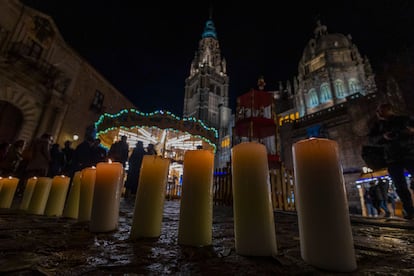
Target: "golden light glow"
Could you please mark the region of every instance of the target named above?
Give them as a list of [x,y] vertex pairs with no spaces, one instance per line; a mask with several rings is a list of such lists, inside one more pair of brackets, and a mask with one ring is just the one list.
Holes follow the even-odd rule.
[[283,125],[284,122],[287,121],[285,122],[293,121],[299,118],[299,112],[295,112],[295,113],[288,114],[282,117],[279,117],[278,121],[279,125],[279,126]]
[[231,137],[227,136],[221,141],[221,146],[222,148],[226,148],[230,147],[230,138]]

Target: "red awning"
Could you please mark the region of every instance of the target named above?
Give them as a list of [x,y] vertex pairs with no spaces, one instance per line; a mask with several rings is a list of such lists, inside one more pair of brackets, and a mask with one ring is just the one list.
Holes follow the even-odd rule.
[[276,135],[276,127],[275,123],[273,119],[258,117],[246,118],[238,121],[234,128],[235,134],[237,136],[242,137],[263,138]]
[[270,93],[266,91],[256,90],[252,89],[251,91],[242,95],[237,98],[237,106],[241,108],[242,107],[254,109],[259,109],[262,107],[266,107],[272,104],[273,100],[273,95]]

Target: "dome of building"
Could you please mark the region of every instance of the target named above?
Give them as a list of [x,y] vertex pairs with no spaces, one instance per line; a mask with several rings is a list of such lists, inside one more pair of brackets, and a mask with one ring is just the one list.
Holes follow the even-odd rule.
[[332,34],[327,34],[323,36],[322,35],[318,41],[317,40],[316,49],[317,51],[321,51],[333,48],[348,48],[351,46],[351,42],[349,40],[345,35],[339,33],[336,33]]
[[295,105],[299,113],[300,117],[315,113],[323,110],[327,110],[332,107],[347,101],[347,97],[356,94],[366,95],[375,91],[375,80],[367,58],[362,58],[357,47],[353,42],[351,36],[338,33],[328,33],[327,28],[318,21],[314,33],[314,37],[310,39],[303,51],[303,53],[298,65],[298,73],[297,82],[295,86]]
[[319,54],[328,50],[339,49],[348,49],[352,46],[352,42],[350,37],[345,36],[344,34],[338,33],[333,33],[331,34],[327,32],[327,28],[325,25],[321,25],[318,20],[317,26],[314,31],[315,37],[310,40],[304,50],[302,60],[306,62],[312,59]]

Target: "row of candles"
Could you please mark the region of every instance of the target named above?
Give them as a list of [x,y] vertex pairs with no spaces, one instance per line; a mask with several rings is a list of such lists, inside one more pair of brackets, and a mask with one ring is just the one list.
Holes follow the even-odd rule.
[[[63,216],[73,218],[78,218],[78,214],[80,220],[89,220],[90,216],[90,212],[92,200],[94,190],[94,168],[88,168],[76,173],[73,179],[72,186],[68,199],[66,200],[71,178],[63,175],[52,177],[30,177],[26,182],[23,197],[18,208],[30,214],[53,216]],[[11,208],[14,196],[19,182],[19,178],[9,176],[8,178],[0,178],[0,208]],[[83,178],[83,185],[80,185],[81,174]],[[82,186],[82,200],[79,199],[81,192]],[[66,208],[64,205],[66,201]]]
[[[338,158],[338,147],[335,141],[319,138],[312,138],[297,142],[292,148],[294,160],[296,197],[302,258],[310,264],[323,269],[345,272],[356,270],[356,263],[342,170]],[[120,199],[124,169],[119,162],[101,162],[95,167],[87,168],[75,174],[65,206],[64,206],[70,180],[67,176],[57,176],[52,179],[45,177],[28,179],[20,208],[32,214],[44,214],[50,216],[66,216],[89,222],[89,231],[94,232],[105,232],[117,230],[118,224]],[[277,245],[266,149],[264,145],[254,142],[245,142],[232,147],[233,207],[235,243],[236,252],[241,255],[252,256],[275,256],[277,252]],[[201,149],[186,151],[184,158],[183,179],[178,232],[178,243],[182,245],[197,246],[207,246],[212,244],[213,192],[214,155],[211,151]],[[167,179],[170,160],[159,156],[149,155],[143,159],[136,198],[130,235],[131,239],[160,237]],[[14,178],[0,180],[0,207],[9,208],[11,203],[9,187]]]

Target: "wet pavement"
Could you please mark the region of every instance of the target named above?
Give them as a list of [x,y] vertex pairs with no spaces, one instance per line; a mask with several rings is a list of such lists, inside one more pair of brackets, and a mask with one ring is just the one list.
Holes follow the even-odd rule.
[[133,200],[121,199],[119,227],[115,232],[97,234],[88,232],[88,222],[78,222],[74,219],[29,215],[15,208],[0,210],[0,275],[215,275],[385,275],[414,275],[414,222],[401,219],[367,218],[351,216],[352,228],[358,269],[351,273],[337,273],[320,270],[307,264],[301,259],[297,218],[296,213],[275,211],[275,220],[278,255],[274,257],[247,257],[236,254],[234,246],[233,217],[232,207],[214,206],[213,215],[213,245],[205,247],[196,247],[182,246],[177,244],[180,201],[165,201],[161,236],[155,239],[129,240],[129,235],[133,214]]

